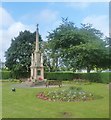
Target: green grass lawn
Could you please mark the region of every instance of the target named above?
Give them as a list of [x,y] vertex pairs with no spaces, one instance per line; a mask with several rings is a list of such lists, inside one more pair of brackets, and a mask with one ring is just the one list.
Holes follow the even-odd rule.
[[2,85],[0,81],[0,119],[2,119]]
[[[57,87],[58,88],[17,88],[17,90],[15,93],[11,91],[12,86],[10,86],[14,83],[10,82],[3,82],[3,86],[2,105],[2,113],[3,111],[2,117],[5,118],[67,118],[65,117],[70,118],[109,118],[109,89],[108,84],[93,83],[89,85],[75,85],[81,87],[85,90],[97,95],[101,96],[102,98],[90,101],[84,102],[83,101],[79,102],[57,102],[45,101],[41,99],[36,98],[36,94],[42,91],[50,91],[59,89],[63,89],[67,87],[68,86],[65,86],[61,88]],[[76,84],[72,84],[70,85],[74,85]]]

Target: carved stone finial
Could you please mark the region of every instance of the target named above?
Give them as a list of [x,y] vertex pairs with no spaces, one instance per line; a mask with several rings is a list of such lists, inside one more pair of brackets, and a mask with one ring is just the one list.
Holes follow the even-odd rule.
[[37,30],[38,32],[38,28],[39,24],[35,25],[37,26]]

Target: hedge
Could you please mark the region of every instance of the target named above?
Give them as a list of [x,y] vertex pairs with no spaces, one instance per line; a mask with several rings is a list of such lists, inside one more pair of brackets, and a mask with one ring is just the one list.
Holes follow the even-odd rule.
[[12,78],[16,79],[23,78],[29,78],[30,77],[30,73],[28,72],[24,72],[21,71],[17,72],[11,72]]
[[111,82],[111,77],[110,79],[111,73],[111,72],[97,73],[71,73],[57,72],[48,72],[43,75],[45,75],[45,79],[52,80],[68,80],[81,79],[85,79],[90,81],[91,82],[107,83]]
[[6,71],[2,70],[1,73],[1,78],[0,79],[7,79],[11,78],[11,71],[8,71],[4,70]]
[[[111,72],[97,73],[76,73],[62,72],[46,72],[48,73],[44,73],[45,79],[52,80],[68,80],[81,79],[85,79],[90,81],[93,82],[107,83],[111,82]],[[5,71],[7,70],[3,71],[5,70],[1,71],[2,78],[0,78],[1,79],[17,78],[18,78],[22,77],[21,78],[29,77],[29,73],[25,74],[27,73],[23,74],[25,73],[20,74],[22,75],[18,74],[21,76],[14,76],[13,72],[12,74],[11,71]]]
[[5,70],[1,70],[1,76],[0,74],[1,78],[0,79],[8,79],[12,78],[17,79],[22,78],[26,78],[30,77],[30,74],[27,72],[22,72],[16,73],[9,71]]
[[69,73],[55,72],[48,72],[44,74],[45,78],[49,80],[72,80],[73,78],[73,73]]

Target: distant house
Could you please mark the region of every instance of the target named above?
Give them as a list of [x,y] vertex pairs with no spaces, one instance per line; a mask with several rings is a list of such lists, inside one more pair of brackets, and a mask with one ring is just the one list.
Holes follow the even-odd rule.
[[2,62],[0,58],[0,69],[5,68],[5,62]]

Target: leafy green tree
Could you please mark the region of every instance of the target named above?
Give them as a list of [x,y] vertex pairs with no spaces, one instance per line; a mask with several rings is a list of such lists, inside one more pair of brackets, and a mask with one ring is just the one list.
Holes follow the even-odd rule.
[[83,38],[84,39],[86,40],[85,43],[80,44],[76,46],[71,47],[70,50],[73,53],[69,55],[72,56],[74,55],[72,54],[75,54],[74,59],[76,59],[76,60],[75,64],[76,62],[77,69],[81,69],[83,68],[87,69],[87,72],[91,72],[89,71],[95,68],[104,68],[109,67],[104,62],[108,60],[106,56],[107,56],[107,50],[105,46],[105,43],[102,38],[103,34],[98,30],[97,30],[94,28],[89,24],[82,24],[82,28],[80,28],[80,34],[82,34]]
[[[104,48],[98,46],[100,45],[93,43],[92,44],[88,43],[87,44],[83,44],[76,46],[75,45],[72,49],[71,47],[70,49],[70,57],[69,55],[70,59],[74,60],[74,59],[76,60],[75,65],[76,68],[79,69],[87,69],[87,72],[91,72],[89,71],[92,70],[95,68],[106,68],[108,67],[106,62],[107,62],[108,58],[107,60],[107,50],[104,46]],[[71,55],[75,55],[73,56],[71,56]]]
[[[107,55],[108,57],[107,49],[105,45],[106,43],[103,39],[103,35],[100,31],[93,28],[91,24],[81,24],[81,28],[77,28],[73,22],[68,21],[68,19],[63,19],[61,24],[54,30],[51,32],[49,32],[48,41],[50,45],[52,50],[50,51],[55,51],[50,53],[59,53],[58,58],[62,61],[59,66],[65,65],[64,66],[70,70],[76,71],[74,70],[79,69],[83,69],[83,68],[87,69],[87,73],[88,72],[96,67],[97,68],[106,68],[108,67],[106,63],[105,65],[102,64],[108,61]],[[53,57],[54,60],[56,57]]]
[[44,56],[44,67],[46,71],[50,71],[51,72],[60,70],[58,69],[59,57],[59,52],[58,54],[57,50],[52,49],[51,43],[50,45],[49,42],[45,41],[44,42],[44,46],[43,44],[44,52],[43,50]]
[[49,32],[49,35],[47,36],[48,40],[49,48],[51,50],[50,55],[50,59],[51,57],[53,62],[52,66],[57,69],[53,69],[53,71],[57,70],[55,71],[60,70],[58,69],[64,66],[64,68],[67,68],[65,69],[70,70],[70,65],[65,58],[65,54],[64,50],[71,46],[73,44],[79,44],[80,42],[80,41],[76,39],[80,39],[81,36],[78,36],[79,32],[78,34],[78,30],[77,28],[74,24],[74,23],[66,21],[68,20],[66,19],[62,19],[62,21],[63,23],[58,26],[60,27],[58,27],[54,30],[52,31],[54,32]]
[[[8,49],[5,54],[6,60],[6,66],[12,71],[13,71],[16,77],[18,76],[22,76],[23,74],[25,77],[25,73],[27,76],[27,72],[29,76],[30,71],[31,59],[31,53],[34,51],[36,38],[36,33],[34,33],[36,32],[32,33],[29,31],[23,31],[25,32],[21,32],[18,34],[20,35],[13,39],[12,40],[11,46]],[[41,40],[42,40],[40,35],[39,37],[41,42]]]

